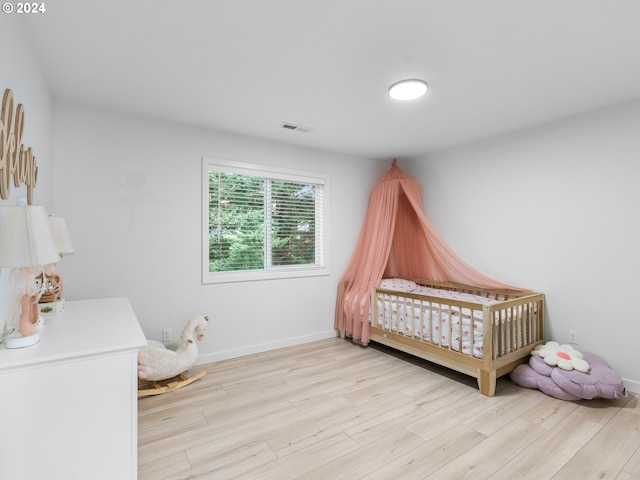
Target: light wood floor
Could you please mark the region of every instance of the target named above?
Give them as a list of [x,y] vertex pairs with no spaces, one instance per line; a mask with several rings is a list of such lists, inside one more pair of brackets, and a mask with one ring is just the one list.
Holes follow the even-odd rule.
[[640,405],[636,395],[622,400],[561,401],[515,385],[506,378],[499,379],[495,398],[481,397],[474,380],[426,362],[377,347],[363,348],[337,338],[192,368],[208,372],[203,378],[176,392],[139,399],[139,480],[214,479],[442,479],[597,479],[640,480]]

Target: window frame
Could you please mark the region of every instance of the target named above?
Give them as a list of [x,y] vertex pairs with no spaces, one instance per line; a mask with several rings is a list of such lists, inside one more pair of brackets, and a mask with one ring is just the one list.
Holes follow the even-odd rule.
[[[201,267],[202,271],[202,284],[210,284],[278,279],[322,276],[329,275],[328,214],[327,206],[329,189],[329,180],[328,175],[319,173],[295,170],[277,167],[206,157],[202,157],[201,213],[202,245]],[[220,168],[229,173],[236,173],[244,175],[266,177],[277,180],[297,182],[305,182],[323,185],[322,217],[316,225],[321,244],[320,249],[321,264],[307,265],[279,266],[267,269],[238,271],[214,272],[209,272],[209,172]]]

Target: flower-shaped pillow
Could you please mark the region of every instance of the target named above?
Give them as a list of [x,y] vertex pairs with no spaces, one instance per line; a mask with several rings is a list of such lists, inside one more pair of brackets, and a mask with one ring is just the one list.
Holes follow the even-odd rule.
[[556,366],[561,369],[569,371],[574,370],[585,373],[589,371],[590,367],[588,362],[584,360],[582,353],[576,350],[568,344],[560,345],[558,342],[550,341],[543,345],[536,346],[530,354],[536,355],[544,359],[545,363],[551,366]]

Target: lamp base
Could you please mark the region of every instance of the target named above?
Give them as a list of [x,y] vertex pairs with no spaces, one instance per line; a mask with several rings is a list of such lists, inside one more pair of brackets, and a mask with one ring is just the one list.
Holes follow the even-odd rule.
[[39,303],[38,306],[39,314],[42,316],[54,316],[58,314],[63,312],[65,304],[65,298],[60,298],[51,302],[47,302]]
[[14,349],[28,347],[37,344],[40,340],[40,335],[37,330],[33,335],[28,336],[24,336],[18,332],[12,334],[7,337],[5,341],[5,348],[10,349]]

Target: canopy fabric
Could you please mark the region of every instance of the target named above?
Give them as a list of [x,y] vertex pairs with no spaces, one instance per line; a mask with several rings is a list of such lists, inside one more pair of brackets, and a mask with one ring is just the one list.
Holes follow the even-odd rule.
[[355,249],[340,282],[337,296],[334,326],[356,342],[366,346],[369,342],[369,312],[371,288],[379,284],[382,278],[396,277],[455,282],[478,287],[523,290],[491,279],[465,263],[439,236],[422,211],[422,201],[419,185],[396,165],[395,159],[390,170],[371,191],[367,212]]

